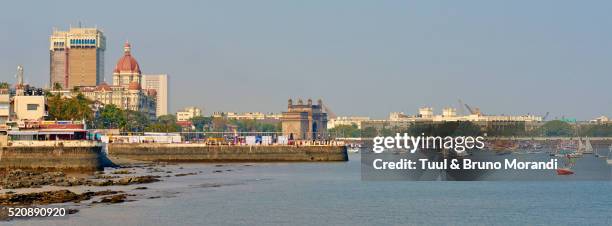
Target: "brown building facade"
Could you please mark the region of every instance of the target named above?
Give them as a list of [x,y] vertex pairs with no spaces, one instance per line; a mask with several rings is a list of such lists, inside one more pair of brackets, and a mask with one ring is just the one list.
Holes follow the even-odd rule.
[[50,86],[55,88],[55,84],[59,84],[63,89],[71,89],[76,86],[94,86],[98,85],[103,81],[104,71],[104,63],[105,37],[101,31],[96,28],[70,28],[70,31],[54,31],[50,38]]
[[308,99],[305,105],[301,99],[298,100],[297,104],[293,104],[293,99],[288,99],[288,110],[282,113],[282,117],[281,118],[283,135],[296,140],[322,140],[328,138],[327,129],[327,114],[323,110],[323,105],[320,99],[317,104],[313,104],[311,99]]

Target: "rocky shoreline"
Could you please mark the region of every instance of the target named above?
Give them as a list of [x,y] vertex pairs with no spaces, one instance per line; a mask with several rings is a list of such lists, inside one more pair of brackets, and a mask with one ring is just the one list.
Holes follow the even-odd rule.
[[[176,197],[177,192],[168,192],[165,185],[145,185],[167,180],[174,181],[178,178],[188,177],[204,173],[209,175],[239,171],[241,167],[249,167],[253,165],[245,164],[240,166],[219,164],[209,165],[203,168],[180,164],[173,164],[162,162],[128,162],[116,167],[108,167],[101,171],[45,171],[26,169],[0,170],[0,221],[23,220],[29,219],[21,217],[15,218],[8,217],[7,207],[47,207],[60,206],[65,207],[68,214],[78,213],[81,209],[94,207],[100,205],[108,205],[141,200]],[[234,185],[240,183],[222,183],[211,181],[201,182],[188,179],[194,183],[187,186],[189,188],[217,188],[223,186]]]
[[150,183],[159,181],[160,176],[155,176],[147,175],[143,176],[125,177],[113,176],[105,175],[103,171],[96,172],[93,176],[88,178],[84,177],[69,176],[60,171],[52,172],[43,172],[19,170],[12,170],[1,175],[0,175],[3,179],[0,182],[0,188],[5,189],[34,188],[39,188],[46,185],[59,186],[64,187],[79,186],[83,185],[88,186],[100,186],[123,185],[137,184]]
[[[143,186],[121,189],[121,186],[147,184],[162,181],[162,177],[178,177],[195,175],[201,172],[185,172],[175,174],[166,168],[166,163],[146,163],[142,164],[131,164],[116,168],[109,168],[105,171],[85,172],[40,171],[17,169],[0,171],[0,207],[12,207],[41,206],[57,204],[68,204],[77,205],[84,204],[88,206],[99,204],[113,204],[137,200],[127,198],[135,195],[128,192],[149,189]],[[12,220],[4,209],[0,211],[0,221]],[[69,208],[67,213],[72,214],[77,213],[78,209]],[[99,190],[109,186],[111,189]],[[160,196],[152,196],[158,198]]]

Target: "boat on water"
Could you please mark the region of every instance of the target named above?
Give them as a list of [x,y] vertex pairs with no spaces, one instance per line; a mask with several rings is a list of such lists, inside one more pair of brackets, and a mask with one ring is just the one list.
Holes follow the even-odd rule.
[[594,150],[593,152],[593,147],[591,143],[589,138],[587,136],[585,143],[584,148],[582,152],[584,154],[593,154]]
[[512,141],[508,140],[498,140],[493,143],[492,142],[491,148],[493,151],[500,152],[510,152],[518,149],[519,147],[519,143],[517,142]]
[[574,174],[574,171],[571,169],[575,164],[576,159],[570,155],[566,155],[565,166],[561,168],[556,169],[557,175],[570,175]]
[[347,145],[347,151],[351,153],[357,153],[359,152],[361,148],[361,144],[353,143]]
[[541,143],[534,142],[532,146],[533,149],[536,150],[542,150],[544,147],[544,145],[540,144]]
[[612,165],[612,143],[609,148],[609,152],[607,158],[607,164]]
[[569,168],[560,168],[556,170],[558,175],[570,175],[575,173]]
[[558,145],[557,146],[557,150],[555,153],[551,153],[551,156],[562,157],[568,156],[574,158],[582,157],[583,154],[586,149],[586,145],[583,144],[580,138],[575,142],[571,141],[571,140],[567,142],[562,142]]

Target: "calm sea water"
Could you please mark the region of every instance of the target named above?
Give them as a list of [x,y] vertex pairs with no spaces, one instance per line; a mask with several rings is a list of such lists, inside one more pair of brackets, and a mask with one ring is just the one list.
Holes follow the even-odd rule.
[[[350,155],[351,161],[344,163],[287,163],[225,164],[219,167],[212,164],[189,164],[181,165],[183,172],[202,171],[199,175],[180,177],[170,177],[161,182],[148,185],[148,190],[138,191],[135,202],[91,207],[82,206],[79,213],[66,218],[47,220],[38,219],[13,221],[8,224],[21,225],[612,225],[612,183],[608,181],[524,182],[488,182],[484,181],[454,182],[362,181],[360,173],[360,155]],[[147,199],[152,196],[162,196],[155,199]],[[215,174],[213,170],[224,170]]]

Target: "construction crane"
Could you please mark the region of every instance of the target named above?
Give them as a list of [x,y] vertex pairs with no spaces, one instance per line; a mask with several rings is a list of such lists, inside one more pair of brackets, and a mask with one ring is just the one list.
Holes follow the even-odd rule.
[[465,108],[470,112],[468,113],[473,114],[479,115],[481,114],[480,109],[476,107],[477,108],[473,108],[471,107],[467,104],[463,103],[464,102],[460,99],[458,100],[461,106],[465,106]]

